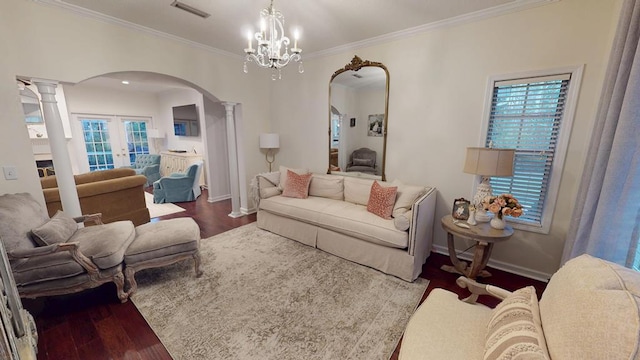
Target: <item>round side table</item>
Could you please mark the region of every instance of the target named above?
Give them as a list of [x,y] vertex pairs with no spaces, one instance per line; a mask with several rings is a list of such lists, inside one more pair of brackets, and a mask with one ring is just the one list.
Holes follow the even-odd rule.
[[[453,266],[444,265],[440,268],[448,272],[461,274],[471,279],[475,279],[478,276],[487,277],[492,275],[484,269],[490,257],[493,247],[496,242],[502,242],[508,240],[513,234],[513,228],[508,225],[502,230],[498,230],[491,227],[488,222],[469,225],[465,220],[456,220],[450,215],[446,215],[441,220],[442,227],[447,233],[447,239],[449,255]],[[476,242],[474,256],[470,266],[466,262],[458,260],[454,243],[454,236],[461,238],[472,240]],[[456,225],[455,221],[469,226],[469,229]]]

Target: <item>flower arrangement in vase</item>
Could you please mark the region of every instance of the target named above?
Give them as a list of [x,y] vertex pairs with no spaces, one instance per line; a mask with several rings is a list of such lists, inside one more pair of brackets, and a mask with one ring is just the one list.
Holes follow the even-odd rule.
[[482,204],[484,209],[495,214],[494,218],[490,222],[491,226],[496,229],[503,229],[506,225],[503,217],[505,216],[520,217],[523,213],[522,206],[514,196],[510,194],[503,194],[496,196],[486,196]]

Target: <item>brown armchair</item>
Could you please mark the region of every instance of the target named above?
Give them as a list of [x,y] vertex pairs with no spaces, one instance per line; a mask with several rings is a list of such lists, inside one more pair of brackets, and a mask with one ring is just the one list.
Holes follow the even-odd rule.
[[[123,260],[124,253],[135,237],[135,229],[132,221],[119,221],[103,225],[99,214],[87,215],[73,219],[60,211],[50,219],[45,209],[28,193],[0,195],[0,239],[3,243],[7,253],[18,291],[21,297],[31,298],[72,293],[95,287],[108,282],[115,282],[118,298],[124,303],[129,297],[124,290]],[[94,221],[99,225],[89,227],[77,228],[77,222]]]

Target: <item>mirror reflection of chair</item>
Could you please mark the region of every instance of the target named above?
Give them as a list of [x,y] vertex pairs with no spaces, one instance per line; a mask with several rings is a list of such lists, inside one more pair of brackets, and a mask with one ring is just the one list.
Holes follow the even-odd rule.
[[186,169],[185,173],[173,173],[158,180],[153,183],[153,187],[154,203],[179,202],[194,201],[201,195],[201,191],[199,181],[201,174],[203,165],[203,161],[198,161]]
[[150,186],[161,177],[160,172],[160,166],[161,156],[156,154],[137,154],[136,157],[135,162],[129,167],[134,169],[137,175],[144,175],[147,179],[146,187]]
[[366,148],[359,148],[361,149],[354,150],[350,156],[346,169],[347,172],[359,172],[376,175],[376,158],[377,154],[376,151]]

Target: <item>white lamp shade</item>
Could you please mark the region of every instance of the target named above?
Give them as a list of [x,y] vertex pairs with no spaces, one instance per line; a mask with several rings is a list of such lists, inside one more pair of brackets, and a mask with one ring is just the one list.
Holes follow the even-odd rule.
[[264,134],[260,134],[259,138],[260,148],[265,149],[278,149],[279,147],[279,135],[275,133],[262,133]]
[[503,176],[513,176],[513,166],[515,153],[514,149],[475,148],[475,147],[468,147],[467,151],[465,163],[463,171],[466,173],[485,176],[494,176],[498,177]]
[[148,129],[147,130],[147,136],[150,138],[162,138],[164,137],[164,133],[160,130],[158,129],[150,128]]

